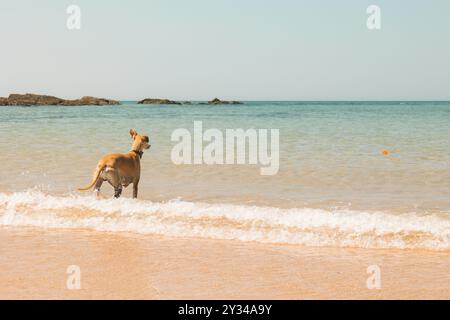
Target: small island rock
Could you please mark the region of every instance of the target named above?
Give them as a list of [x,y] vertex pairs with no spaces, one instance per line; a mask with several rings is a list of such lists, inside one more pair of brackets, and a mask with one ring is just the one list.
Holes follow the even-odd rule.
[[164,105],[181,105],[181,103],[179,102],[167,99],[162,99],[146,98],[146,99],[139,101],[138,104],[147,104]]
[[208,105],[239,105],[244,103],[237,101],[224,101],[217,98],[207,102]]
[[10,94],[8,98],[8,105],[13,106],[33,106],[52,105],[56,105],[60,104],[63,100],[59,98],[52,96],[32,94],[26,93],[28,94]]
[[118,101],[107,99],[91,97],[87,96],[80,99],[72,100],[67,100],[52,96],[44,95],[32,94],[28,93],[26,94],[10,94],[8,98],[0,98],[0,105],[19,106],[57,106],[55,105],[64,106],[76,106],[99,105],[117,105],[121,104]]
[[121,104],[117,101],[109,99],[99,98],[89,96],[85,96],[80,99],[72,100],[67,100],[63,101],[60,105],[71,106],[78,106],[95,105],[99,106],[108,105],[117,105]]

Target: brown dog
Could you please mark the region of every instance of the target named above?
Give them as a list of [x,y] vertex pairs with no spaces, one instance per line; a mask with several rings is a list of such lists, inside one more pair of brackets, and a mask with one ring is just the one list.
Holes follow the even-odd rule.
[[140,178],[140,160],[143,154],[143,150],[149,149],[151,147],[148,136],[138,134],[135,130],[131,129],[129,132],[133,139],[132,150],[125,154],[111,154],[104,157],[99,161],[92,183],[88,187],[77,189],[80,191],[87,191],[95,186],[95,190],[98,196],[101,187],[104,181],[108,181],[114,188],[115,192],[114,197],[119,198],[122,192],[122,187],[126,187],[131,183],[133,183],[133,198],[137,198],[138,192],[138,186]]

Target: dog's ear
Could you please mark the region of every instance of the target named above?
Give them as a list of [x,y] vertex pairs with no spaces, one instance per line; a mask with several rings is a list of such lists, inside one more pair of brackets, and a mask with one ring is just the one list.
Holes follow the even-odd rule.
[[134,129],[130,129],[130,131],[129,132],[133,139],[137,134],[137,133]]

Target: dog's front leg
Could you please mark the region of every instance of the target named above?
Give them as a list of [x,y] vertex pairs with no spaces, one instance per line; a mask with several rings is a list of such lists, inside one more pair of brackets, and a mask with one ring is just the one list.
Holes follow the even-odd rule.
[[133,183],[133,198],[137,198],[138,194],[138,182],[139,181]]

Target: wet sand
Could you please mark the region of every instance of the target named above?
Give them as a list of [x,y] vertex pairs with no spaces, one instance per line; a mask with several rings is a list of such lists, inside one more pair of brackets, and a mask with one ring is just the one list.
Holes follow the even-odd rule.
[[[175,238],[130,234],[107,233],[69,229],[44,229],[17,227],[0,227],[0,298],[5,299],[348,299],[450,299],[450,251],[438,252],[419,250],[392,250],[321,248],[285,245],[272,245],[235,241]],[[75,264],[81,269],[81,290],[71,290],[67,289],[67,267]],[[381,289],[367,289],[366,282],[368,277],[367,268],[371,265],[379,265],[381,272]]]

